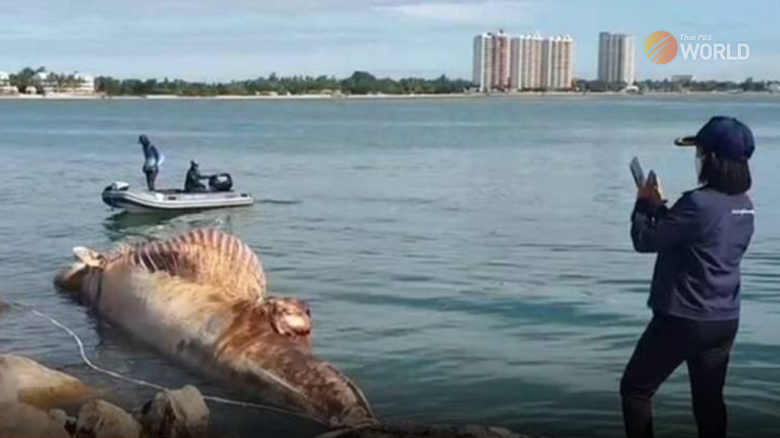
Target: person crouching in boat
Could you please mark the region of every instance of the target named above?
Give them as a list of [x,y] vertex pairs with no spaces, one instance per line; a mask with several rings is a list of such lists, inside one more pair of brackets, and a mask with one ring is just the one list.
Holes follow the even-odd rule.
[[164,160],[164,157],[153,144],[152,145],[149,139],[146,135],[139,135],[139,142],[142,146],[144,157],[144,164],[142,169],[146,177],[147,185],[149,191],[155,191],[155,182],[159,171],[159,167]]
[[665,207],[660,186],[652,183],[640,188],[632,216],[631,235],[634,247],[639,253],[658,253],[648,303],[653,312],[653,317],[640,339],[623,375],[620,388],[626,433],[629,438],[653,437],[652,397],[663,382],[683,363],[687,364],[692,396],[693,411],[700,438],[726,438],[727,415],[723,392],[731,351],[739,326],[741,281],[740,264],[754,232],[754,211],[752,202],[747,193],[752,184],[748,161],[755,148],[753,135],[748,127],[734,118],[718,116],[708,121],[695,136],[678,138],[675,142],[678,146],[695,146],[697,177],[701,186],[684,194],[671,209]]
[[209,179],[211,176],[202,175],[199,170],[199,164],[195,161],[191,159],[191,164],[190,168],[187,173],[185,181],[185,192],[192,193],[202,192],[206,192],[207,190],[206,186],[202,183],[200,181],[204,179]]

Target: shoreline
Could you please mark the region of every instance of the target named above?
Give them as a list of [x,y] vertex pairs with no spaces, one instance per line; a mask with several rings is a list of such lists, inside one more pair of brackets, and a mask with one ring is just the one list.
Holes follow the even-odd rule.
[[77,101],[86,100],[93,101],[98,100],[113,101],[136,100],[179,100],[183,101],[194,100],[255,101],[335,100],[392,100],[415,99],[496,99],[540,97],[596,97],[603,96],[639,98],[645,96],[659,96],[674,97],[697,96],[775,96],[780,97],[780,93],[766,92],[742,92],[738,93],[718,91],[664,92],[647,92],[642,94],[619,92],[579,92],[554,91],[550,92],[520,92],[498,93],[458,93],[436,94],[397,94],[338,95],[322,94],[276,95],[228,95],[206,96],[154,95],[127,95],[109,96],[101,94],[66,94],[44,95],[10,94],[0,94],[0,101]]

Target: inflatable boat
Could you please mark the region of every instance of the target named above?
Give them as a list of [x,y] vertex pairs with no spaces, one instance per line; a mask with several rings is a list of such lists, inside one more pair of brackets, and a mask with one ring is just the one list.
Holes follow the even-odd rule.
[[154,191],[142,190],[133,190],[128,183],[117,181],[106,187],[102,193],[103,202],[114,208],[123,209],[130,213],[154,213],[165,212],[174,213],[190,211],[197,211],[221,208],[239,207],[252,205],[254,201],[250,194],[237,192],[230,189],[232,182],[226,185],[223,181],[210,181],[209,190],[200,192],[187,192],[175,189],[167,189]]

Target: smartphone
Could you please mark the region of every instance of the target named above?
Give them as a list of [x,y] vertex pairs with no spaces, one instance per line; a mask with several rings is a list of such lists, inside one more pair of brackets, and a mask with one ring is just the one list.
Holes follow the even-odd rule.
[[630,163],[630,169],[634,179],[637,188],[643,187],[645,183],[645,178],[643,170],[641,166],[637,157],[634,157]]

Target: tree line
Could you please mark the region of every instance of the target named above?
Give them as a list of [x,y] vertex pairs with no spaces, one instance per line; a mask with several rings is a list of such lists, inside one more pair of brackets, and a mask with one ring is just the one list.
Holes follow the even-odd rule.
[[[395,95],[408,94],[455,94],[467,92],[475,87],[471,80],[451,79],[444,75],[434,79],[416,78],[393,79],[389,78],[379,78],[365,71],[356,71],[351,76],[341,79],[331,76],[295,76],[281,77],[274,74],[253,79],[227,82],[201,82],[176,79],[121,79],[108,76],[100,76],[95,79],[96,91],[110,96],[175,95],[179,96],[264,95],[339,94],[352,95],[381,94]],[[706,92],[758,92],[777,91],[778,82],[748,78],[742,82],[712,80],[696,81],[646,80],[635,82],[638,89],[644,92],[676,92],[683,91]],[[39,93],[44,90],[38,74],[44,71],[49,85],[61,89],[75,88],[80,80],[73,74],[48,73],[44,67],[36,68],[27,67],[10,76],[10,84],[23,91],[29,86],[35,87]],[[597,80],[574,79],[572,90],[576,92],[599,92],[624,90],[628,84],[622,83],[607,83]]]
[[408,78],[397,80],[389,78],[378,78],[367,72],[357,71],[347,78],[341,80],[331,76],[300,76],[280,77],[275,74],[254,79],[223,83],[193,82],[177,79],[171,80],[167,79],[159,80],[120,79],[104,76],[96,78],[96,91],[111,95],[176,95],[185,96],[254,95],[348,94],[356,95],[377,94],[442,94],[463,93],[471,87],[470,81],[449,78],[443,75],[436,79]]
[[[282,95],[320,94],[329,93],[353,95],[380,94],[396,95],[405,94],[453,94],[464,93],[474,89],[475,85],[470,80],[452,79],[444,75],[435,79],[413,78],[396,79],[386,78],[378,78],[368,72],[358,71],[347,78],[340,79],[330,76],[301,76],[279,77],[273,74],[255,79],[222,83],[191,82],[180,80],[160,80],[117,79],[109,77],[98,77],[96,81],[97,91],[112,95],[144,95],[167,94],[189,96],[247,95],[277,94]],[[742,82],[714,80],[673,81],[669,79],[636,81],[635,85],[643,92],[678,92],[682,91],[705,92],[761,92],[776,91],[773,87],[778,81],[755,80],[749,78]],[[573,82],[573,91],[592,92],[621,91],[629,84],[621,83],[606,83],[602,81],[578,79]],[[546,91],[542,89],[534,91]]]
[[[638,81],[634,84],[641,92],[680,92],[684,91],[699,92],[763,92],[776,91],[773,86],[777,86],[780,82],[764,80],[757,81],[750,77],[742,82],[715,80],[677,80],[673,81],[669,79],[657,80],[646,80]],[[625,89],[628,84],[624,83],[605,83],[605,81],[577,79],[574,84],[574,89],[578,91],[596,92],[617,91]]]

